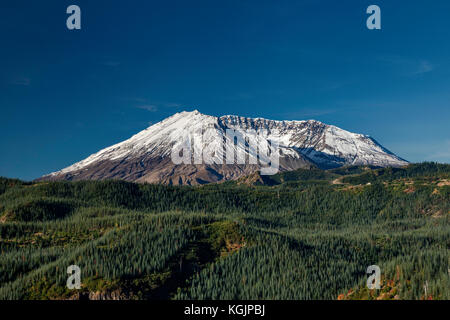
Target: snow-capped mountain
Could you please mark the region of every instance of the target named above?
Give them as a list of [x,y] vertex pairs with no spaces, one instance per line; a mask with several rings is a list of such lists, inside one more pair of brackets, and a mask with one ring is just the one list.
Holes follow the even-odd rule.
[[[191,112],[180,112],[140,132],[129,139],[104,149],[69,167],[42,177],[41,180],[82,180],[121,179],[129,181],[174,184],[199,184],[229,180],[253,173],[261,168],[258,155],[245,143],[227,135],[227,130],[234,130],[236,136],[256,136],[279,146],[279,171],[317,167],[326,169],[347,165],[400,166],[408,163],[386,149],[369,136],[349,132],[342,129],[313,120],[303,121],[278,121],[259,118],[248,118],[236,116],[229,116],[216,117],[202,114],[196,110]],[[189,141],[192,152],[189,163],[174,164],[172,151],[185,145]],[[246,155],[245,163],[224,164],[228,148]],[[209,150],[212,162],[196,161],[195,155],[198,150]]]

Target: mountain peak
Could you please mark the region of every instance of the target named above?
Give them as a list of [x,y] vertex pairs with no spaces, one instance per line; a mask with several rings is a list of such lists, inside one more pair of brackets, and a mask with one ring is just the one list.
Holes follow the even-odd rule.
[[[347,131],[332,125],[328,125],[316,120],[273,120],[262,118],[251,118],[232,115],[218,117],[202,114],[195,108],[193,111],[182,111],[155,124],[124,141],[102,150],[71,166],[43,177],[43,179],[67,179],[72,180],[91,179],[95,180],[106,179],[122,179],[130,181],[167,183],[172,184],[194,184],[230,180],[259,170],[260,166],[247,163],[242,165],[222,165],[224,158],[224,148],[218,148],[219,144],[239,150],[247,155],[248,161],[256,156],[249,153],[245,145],[237,144],[227,136],[227,130],[232,129],[244,136],[250,131],[267,134],[262,138],[278,143],[281,156],[279,170],[284,171],[305,168],[317,167],[325,169],[348,165],[401,166],[408,163],[401,159],[368,136]],[[212,146],[215,148],[214,165],[200,164],[175,165],[171,160],[172,149],[187,139],[195,136],[193,150],[204,150]],[[212,129],[207,134],[205,137],[205,129]]]
[[175,115],[191,116],[200,115],[204,115],[196,109],[195,109],[191,111],[189,111],[185,110],[177,113]]
[[197,109],[193,109],[195,110],[189,111],[185,110],[179,113],[184,114],[195,114],[193,115],[197,114],[201,114]]

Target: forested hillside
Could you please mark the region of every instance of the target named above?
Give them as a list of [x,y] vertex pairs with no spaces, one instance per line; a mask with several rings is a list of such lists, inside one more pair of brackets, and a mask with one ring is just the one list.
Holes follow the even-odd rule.
[[[181,187],[110,181],[48,182],[29,183],[0,177],[0,299],[450,299],[450,165],[423,163],[401,168],[348,167],[329,170],[298,170],[269,177],[253,176],[231,182],[191,187]],[[366,270],[369,265],[379,265],[382,273],[381,290],[368,290],[365,285],[367,277]],[[74,264],[81,268],[82,289],[67,290],[67,267]]]

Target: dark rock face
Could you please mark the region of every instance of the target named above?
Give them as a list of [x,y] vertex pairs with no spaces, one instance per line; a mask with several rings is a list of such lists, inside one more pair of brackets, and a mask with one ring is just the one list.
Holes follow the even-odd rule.
[[[171,185],[195,185],[235,180],[239,178],[253,173],[259,171],[259,166],[255,165],[227,165],[229,164],[220,165],[216,164],[210,165],[203,164],[199,165],[174,165],[170,159],[166,158],[159,161],[152,161],[146,162],[144,166],[140,163],[123,161],[119,162],[107,161],[93,164],[81,170],[66,173],[59,175],[42,177],[37,181],[50,181],[67,180],[71,181],[90,180],[97,180],[118,179],[132,182],[147,183],[159,183]],[[282,159],[280,162],[280,171],[294,170],[300,168],[310,168],[314,166],[306,160],[290,159]]]

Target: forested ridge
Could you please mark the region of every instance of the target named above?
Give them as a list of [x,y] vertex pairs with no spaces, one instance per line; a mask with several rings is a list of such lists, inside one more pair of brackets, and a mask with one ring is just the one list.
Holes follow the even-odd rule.
[[[130,183],[122,181],[30,182],[0,178],[0,299],[321,299],[450,299],[450,164],[421,163],[402,168],[349,167],[328,170],[299,170],[257,179],[248,178],[226,183],[183,187]],[[366,268],[371,265],[379,265],[382,273],[381,290],[368,290],[365,284],[367,279]],[[81,268],[82,289],[77,290],[66,289],[67,267],[74,264]]]

